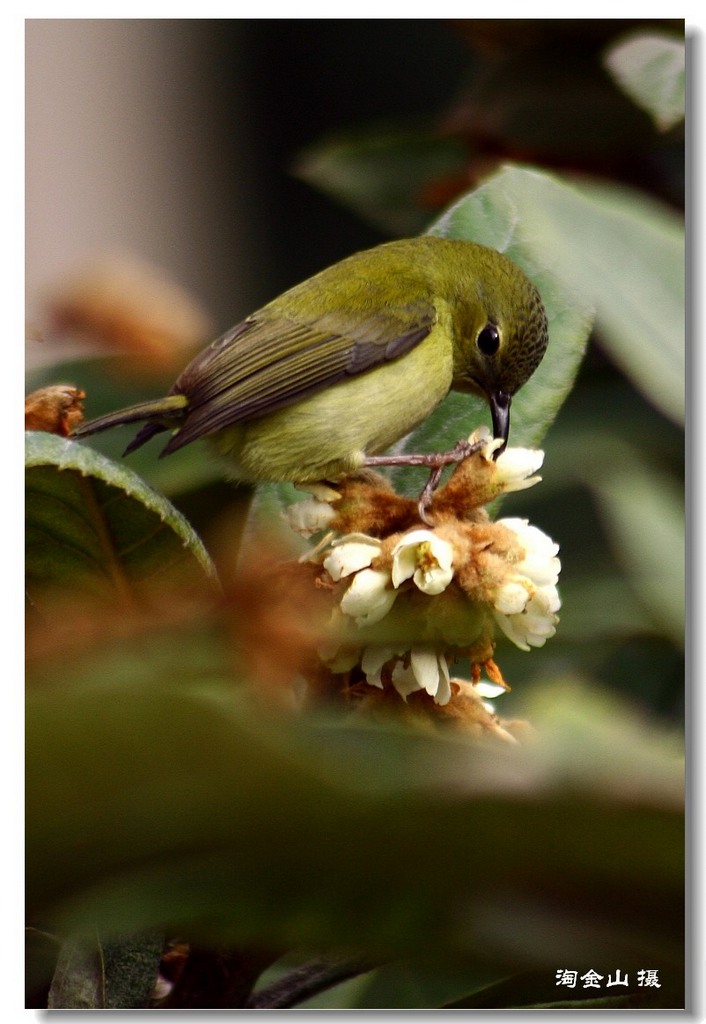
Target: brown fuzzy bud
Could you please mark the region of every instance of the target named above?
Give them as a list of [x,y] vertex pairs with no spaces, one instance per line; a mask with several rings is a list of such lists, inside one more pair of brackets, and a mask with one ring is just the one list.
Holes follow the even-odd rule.
[[25,398],[25,429],[53,433],[66,437],[84,419],[82,402],[87,397],[83,390],[67,385],[52,385],[37,390]]

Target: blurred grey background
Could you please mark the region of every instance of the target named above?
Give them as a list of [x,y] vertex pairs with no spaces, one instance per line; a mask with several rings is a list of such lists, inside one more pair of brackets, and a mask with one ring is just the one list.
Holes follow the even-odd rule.
[[[453,94],[470,55],[460,40],[442,22],[420,21],[368,20],[197,20],[31,19],[26,22],[26,268],[28,320],[40,323],[43,297],[59,277],[98,252],[124,250],[162,265],[200,299],[222,330],[289,285],[358,248],[384,240],[375,229],[293,177],[289,170],[298,151],[324,134],[380,117],[431,115]],[[43,358],[42,346],[29,342],[28,363]]]

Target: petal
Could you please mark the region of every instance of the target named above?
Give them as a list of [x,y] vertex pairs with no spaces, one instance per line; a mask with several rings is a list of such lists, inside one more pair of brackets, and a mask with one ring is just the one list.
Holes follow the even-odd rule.
[[538,636],[532,633],[528,633],[526,638],[527,642],[530,647],[538,648],[544,646],[548,637],[543,635],[542,636]]
[[515,517],[509,517],[498,521],[515,532],[529,553],[537,553],[552,557],[558,553],[559,547],[550,537],[537,527],[530,524],[528,520]]
[[388,573],[370,569],[364,569],[355,575],[351,584],[341,599],[340,606],[342,613],[354,617],[359,626],[369,625],[379,621],[386,615],[396,598],[396,591],[387,588],[390,578]]
[[414,574],[414,581],[418,588],[423,592],[430,595],[436,595],[444,591],[453,578],[453,570],[438,567],[426,570],[419,568]]
[[415,546],[421,543],[427,542],[432,543],[440,538],[431,530],[423,528],[419,528],[409,532],[402,537],[393,550],[393,558],[395,553],[403,548],[410,546]]
[[345,540],[334,545],[322,564],[334,581],[338,581],[342,578],[369,566],[380,551],[382,545],[373,538]]
[[507,615],[516,614],[522,612],[527,605],[531,595],[527,588],[522,583],[515,579],[503,584],[498,591],[494,603],[494,607],[499,611]]
[[431,696],[436,695],[439,687],[439,665],[436,651],[422,648],[418,648],[411,651],[411,668],[421,687]]
[[393,557],[391,576],[394,588],[397,588],[408,579],[413,576],[417,568],[416,547],[407,547],[400,549],[396,548]]
[[419,544],[428,544],[435,539],[435,535],[428,529],[418,529],[405,534],[395,546],[392,552],[393,563],[392,568],[393,585],[397,587],[407,579],[413,576],[419,565]]
[[555,616],[550,617],[527,614],[523,616],[523,625],[528,634],[548,638],[556,634],[556,630],[555,626],[556,620]]
[[[505,490],[522,489],[530,484],[528,478],[542,466],[544,459],[544,454],[543,450],[517,447],[510,447],[500,454],[495,461],[496,470],[498,477],[505,485]],[[516,489],[515,485],[520,485]]]
[[403,536],[393,550],[392,580],[395,588],[412,576],[416,585],[426,593],[435,594],[442,592],[448,584],[453,575],[453,547],[449,542],[428,529],[417,529]]
[[493,699],[506,692],[506,688],[496,684],[485,681],[480,681],[473,686],[479,696],[489,699]]
[[[472,445],[482,441],[485,446],[492,445],[491,453],[502,444],[502,439],[497,439],[499,443],[496,446],[495,440],[492,435],[490,429],[486,424],[482,424],[474,430],[472,434],[469,436],[468,441]],[[491,458],[488,454],[487,458]]]
[[285,516],[291,528],[307,538],[318,532],[323,531],[336,516],[336,512],[329,504],[310,497],[294,504],[285,511]]
[[439,705],[444,705],[448,703],[451,698],[450,676],[448,664],[443,654],[438,654],[439,682],[437,693],[435,697],[435,703]]
[[450,570],[453,564],[453,560],[454,552],[452,544],[447,541],[443,538],[434,535],[432,540],[429,542],[428,551],[441,569],[445,571]]
[[528,612],[536,614],[551,615],[557,612],[561,606],[561,601],[556,586],[547,586],[536,589],[527,607]]
[[404,667],[401,661],[394,668],[392,674],[392,683],[399,694],[406,700],[409,694],[422,688],[410,666]]
[[361,669],[365,673],[368,684],[383,688],[383,684],[381,676],[381,672],[384,665],[399,653],[395,649],[386,647],[367,647],[363,653],[361,661]]
[[495,619],[502,630],[508,638],[519,648],[526,651],[530,649],[525,637],[524,632],[518,629],[515,620],[517,616],[510,617],[501,612],[495,610],[494,615]]
[[553,585],[558,581],[561,565],[560,560],[555,557],[547,557],[543,554],[529,553],[522,561],[517,564],[517,570],[528,577],[539,586]]

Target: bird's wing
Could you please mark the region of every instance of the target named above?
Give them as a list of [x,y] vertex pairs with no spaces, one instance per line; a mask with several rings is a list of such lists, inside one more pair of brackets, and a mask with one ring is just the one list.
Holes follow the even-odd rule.
[[411,350],[428,335],[435,321],[435,310],[430,302],[419,300],[400,307],[346,315],[339,312],[312,323],[297,322],[266,310],[242,322],[209,347],[188,366],[175,384],[173,391],[187,396],[189,412],[185,422],[166,447],[165,454],[221,428],[270,413],[350,377],[366,372]]

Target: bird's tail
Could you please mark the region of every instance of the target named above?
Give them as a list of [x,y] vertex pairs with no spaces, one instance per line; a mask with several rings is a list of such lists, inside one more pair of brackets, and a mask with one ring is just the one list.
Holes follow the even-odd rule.
[[173,394],[159,399],[142,402],[96,418],[81,424],[72,431],[71,438],[82,438],[114,427],[142,421],[147,421],[127,448],[124,454],[128,454],[138,448],[156,434],[177,427],[183,419],[189,401],[184,394]]

